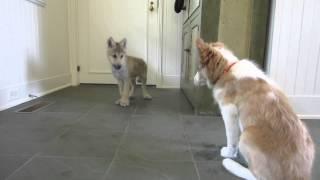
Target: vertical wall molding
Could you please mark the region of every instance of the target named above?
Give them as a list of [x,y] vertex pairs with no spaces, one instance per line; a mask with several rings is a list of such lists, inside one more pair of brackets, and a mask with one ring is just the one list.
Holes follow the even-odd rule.
[[70,66],[70,70],[72,77],[72,85],[75,86],[79,85],[79,79],[77,70],[78,62],[78,42],[79,44],[78,37],[78,13],[77,15],[78,9],[78,0],[68,0],[68,23],[69,43],[69,56]]

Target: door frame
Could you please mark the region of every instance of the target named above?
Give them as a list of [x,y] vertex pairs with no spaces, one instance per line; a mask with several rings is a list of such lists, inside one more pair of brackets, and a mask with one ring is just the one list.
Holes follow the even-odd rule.
[[[155,77],[153,76],[147,78],[154,82],[156,86],[161,86],[162,78],[162,31],[163,23],[162,25],[163,5],[163,0],[147,0],[146,3],[147,9],[151,2],[154,2],[155,7],[156,11],[150,12],[152,11],[147,11],[147,35],[146,33],[147,39],[147,60],[148,66],[151,65],[156,68],[154,73]],[[80,64],[78,56],[79,48],[78,13],[78,0],[67,0],[68,12],[68,24],[69,46],[69,58],[71,77],[71,82],[72,86],[77,86],[80,84],[79,73],[77,70],[78,65]]]

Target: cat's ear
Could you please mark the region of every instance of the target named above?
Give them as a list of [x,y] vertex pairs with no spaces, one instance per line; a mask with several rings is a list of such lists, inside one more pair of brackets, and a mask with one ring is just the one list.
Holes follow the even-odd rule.
[[208,45],[202,40],[204,39],[198,38],[196,41],[196,43],[197,47],[201,50],[202,50]]
[[120,46],[124,49],[126,49],[127,45],[127,39],[125,38],[120,41]]
[[200,63],[204,66],[208,65],[209,62],[216,54],[215,50],[212,48],[210,48],[210,44],[209,44],[205,42],[200,38],[198,40],[197,38],[196,44],[199,50],[200,59]]
[[107,43],[107,47],[110,48],[114,48],[116,45],[116,43],[112,37],[110,37],[109,39],[108,37]]

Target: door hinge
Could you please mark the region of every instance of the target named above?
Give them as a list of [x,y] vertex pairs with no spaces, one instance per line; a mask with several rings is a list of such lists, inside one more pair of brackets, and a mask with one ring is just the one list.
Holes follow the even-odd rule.
[[77,72],[80,72],[80,66],[78,64],[77,68]]

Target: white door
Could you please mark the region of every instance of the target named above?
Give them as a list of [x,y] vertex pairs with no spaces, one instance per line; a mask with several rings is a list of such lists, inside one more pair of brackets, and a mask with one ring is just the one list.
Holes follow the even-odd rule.
[[320,17],[320,0],[306,0],[302,1],[298,0],[281,0],[273,2],[273,25],[271,31],[270,43],[269,47],[268,72],[273,79],[283,88],[289,97],[297,113],[303,118],[308,119],[313,118],[320,119],[320,34],[320,25],[319,21]]
[[[80,67],[79,78],[80,83],[111,84],[116,82],[111,73],[111,67],[107,59],[106,52],[106,39],[111,36],[117,41],[119,41],[123,38],[127,38],[128,55],[139,57],[144,59],[148,65],[148,84],[156,84],[157,82],[158,66],[160,58],[157,57],[159,53],[159,20],[158,15],[157,0],[78,0],[77,9],[78,45],[77,49],[78,53],[78,63]],[[150,5],[153,5],[154,9],[150,10]]]

